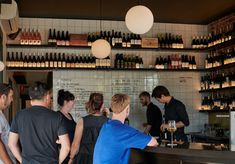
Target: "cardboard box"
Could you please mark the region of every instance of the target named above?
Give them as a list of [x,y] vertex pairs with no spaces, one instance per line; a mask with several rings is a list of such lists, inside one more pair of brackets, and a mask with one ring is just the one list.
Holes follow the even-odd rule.
[[86,34],[70,34],[70,45],[75,46],[87,46],[88,44],[87,39],[88,35]]
[[142,40],[141,47],[144,48],[158,48],[158,38],[142,38]]

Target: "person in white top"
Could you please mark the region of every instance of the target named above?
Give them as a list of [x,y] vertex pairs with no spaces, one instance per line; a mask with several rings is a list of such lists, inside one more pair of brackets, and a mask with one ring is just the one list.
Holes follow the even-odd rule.
[[9,124],[6,119],[2,111],[8,109],[13,100],[13,90],[11,86],[7,84],[1,83],[0,84],[0,164],[15,164],[16,162],[16,161],[8,146],[8,140],[10,128]]

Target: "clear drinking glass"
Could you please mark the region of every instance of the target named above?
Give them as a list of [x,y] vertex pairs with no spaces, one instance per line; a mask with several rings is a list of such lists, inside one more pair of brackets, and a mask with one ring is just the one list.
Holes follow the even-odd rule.
[[175,120],[169,120],[168,123],[169,128],[167,129],[171,134],[171,143],[167,144],[167,145],[172,147],[172,149],[174,145],[175,146],[178,144],[174,144],[173,141],[173,133],[177,130],[176,125],[176,124]]

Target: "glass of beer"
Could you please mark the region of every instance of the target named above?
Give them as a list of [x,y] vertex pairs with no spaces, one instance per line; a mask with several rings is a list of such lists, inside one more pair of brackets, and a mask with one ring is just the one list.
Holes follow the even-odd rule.
[[167,144],[167,145],[172,147],[172,149],[174,145],[175,146],[178,144],[174,144],[173,141],[173,133],[177,130],[176,125],[176,124],[175,120],[169,120],[168,122],[168,126],[169,126],[167,130],[171,133],[171,143]]

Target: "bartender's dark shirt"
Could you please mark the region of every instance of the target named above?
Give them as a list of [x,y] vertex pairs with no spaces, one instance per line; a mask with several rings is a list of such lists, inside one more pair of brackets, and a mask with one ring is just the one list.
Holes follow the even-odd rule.
[[147,117],[147,124],[152,126],[151,127],[151,128],[149,132],[151,136],[160,136],[160,127],[162,123],[162,114],[159,108],[151,102],[151,103],[148,104],[147,109],[146,115]]
[[[172,98],[168,104],[165,104],[165,120],[166,124],[169,120],[174,120],[177,122],[182,121],[186,127],[187,126],[189,125],[189,120],[187,112],[185,106],[181,101],[177,100],[172,97]],[[184,127],[180,128],[178,128],[176,132],[174,134],[176,140],[180,140],[181,139],[183,141],[187,141],[187,137],[184,132]],[[169,136],[171,135],[168,135],[168,139],[170,139]]]

